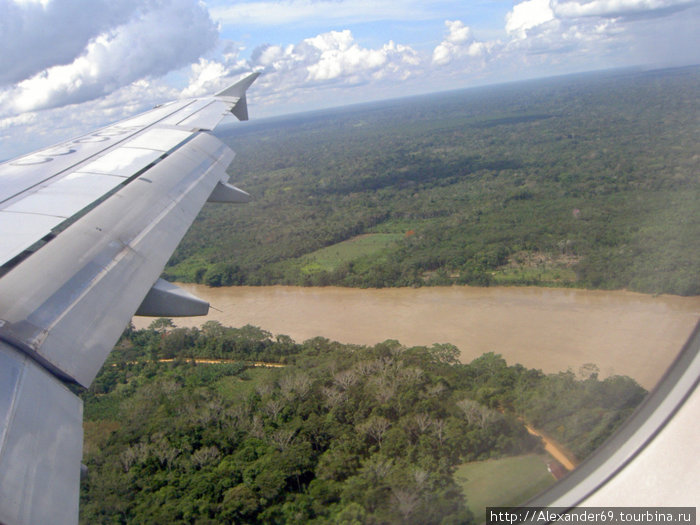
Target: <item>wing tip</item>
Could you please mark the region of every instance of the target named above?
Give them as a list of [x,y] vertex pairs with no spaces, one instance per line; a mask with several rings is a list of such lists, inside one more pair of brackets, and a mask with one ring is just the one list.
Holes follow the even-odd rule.
[[253,72],[238,81],[230,86],[219,92],[214,95],[216,96],[235,97],[242,98],[245,94],[246,91],[255,80],[257,79],[261,72]]

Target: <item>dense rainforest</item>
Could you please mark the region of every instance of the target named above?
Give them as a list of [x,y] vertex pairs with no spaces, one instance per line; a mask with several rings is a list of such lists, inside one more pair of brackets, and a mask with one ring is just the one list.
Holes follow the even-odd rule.
[[506,362],[498,355],[487,353],[469,364],[459,364],[457,348],[448,344],[408,348],[390,340],[370,347],[341,344],[317,337],[300,344],[283,335],[274,336],[256,327],[226,328],[211,320],[201,328],[173,328],[168,320],[156,320],[148,330],[127,329],[90,389],[83,392],[85,428],[84,462],[89,469],[81,490],[81,523],[437,523],[472,523],[476,518],[466,505],[469,500],[455,478],[455,469],[464,462],[521,455],[541,451],[541,441],[526,431],[523,420],[552,435],[581,460],[605,439],[644,397],[645,391],[631,379],[617,375],[600,381],[594,366],[550,375]]
[[[618,289],[687,295],[700,294],[700,180],[697,161],[700,157],[699,99],[700,66],[656,71],[618,71],[556,78],[437,94],[239,124],[218,133],[238,154],[230,169],[232,181],[253,195],[252,203],[238,206],[208,204],[166,267],[165,278],[211,285],[266,284],[335,285],[369,287],[460,284],[518,284]],[[251,93],[251,114],[256,113]]]

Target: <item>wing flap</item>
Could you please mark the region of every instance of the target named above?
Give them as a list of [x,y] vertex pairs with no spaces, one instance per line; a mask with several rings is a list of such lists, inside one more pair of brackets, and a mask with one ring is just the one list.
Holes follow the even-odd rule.
[[222,101],[214,101],[197,113],[187,117],[178,123],[178,126],[190,129],[212,129],[222,120],[229,110],[230,105]]
[[228,203],[245,203],[250,202],[251,199],[250,194],[230,184],[224,182],[220,182],[213,191],[208,200],[209,202]]
[[164,125],[170,125],[189,130],[212,129],[221,121],[231,105],[222,100],[209,98],[197,100],[192,106],[186,107],[171,115],[161,123]]
[[149,165],[155,162],[162,155],[162,151],[140,148],[134,148],[126,146],[112,150],[90,163],[80,169],[81,172],[107,174],[127,178],[137,173]]
[[48,216],[44,215],[22,214],[0,211],[0,237],[2,240],[0,247],[0,261],[5,262],[9,261],[21,253],[33,244],[37,242],[50,233],[53,228],[65,220],[60,217]]
[[209,303],[200,299],[186,291],[162,279],[158,279],[146,296],[134,315],[157,317],[179,317],[202,316],[207,314],[209,309]]
[[155,128],[152,128],[137,136],[126,144],[129,148],[141,148],[163,152],[166,152],[175,148],[180,144],[189,139],[193,135],[190,131],[168,128],[163,125],[159,125]]
[[84,165],[73,172],[68,173],[48,184],[39,186],[21,198],[14,199],[12,203],[0,210],[0,232],[8,235],[0,248],[0,264],[4,264],[50,233],[65,220],[71,218],[118,186],[125,183],[128,178],[160,160],[164,152],[175,147],[190,137],[193,133],[174,130],[154,129],[138,137],[127,146],[114,149],[95,160]]
[[[6,208],[1,212],[54,216],[58,218],[68,218],[87,206],[118,185],[124,183],[124,178],[105,174],[75,172],[51,185],[41,189],[24,199],[20,200]],[[4,222],[0,218],[0,223]]]
[[39,185],[51,183],[52,180],[76,169],[82,164],[95,159],[112,149],[142,133],[145,129],[192,102],[183,101],[161,107],[60,144],[46,148],[4,163],[0,164],[0,207]]

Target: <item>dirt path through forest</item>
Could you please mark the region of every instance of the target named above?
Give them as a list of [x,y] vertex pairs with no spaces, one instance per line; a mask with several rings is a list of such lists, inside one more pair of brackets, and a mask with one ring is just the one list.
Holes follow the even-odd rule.
[[530,426],[526,424],[525,427],[530,434],[540,437],[545,445],[545,450],[568,470],[570,471],[574,469],[578,463],[573,460],[573,454],[567,450],[562,446]]
[[[162,359],[158,359],[158,362],[173,362],[177,360],[188,362],[193,362],[197,364],[228,364],[241,363],[241,360],[227,359],[203,358],[164,358]],[[250,365],[248,366],[270,368],[282,368],[286,366],[285,364],[269,362],[255,362],[246,364]],[[136,364],[140,361],[130,361],[126,364]],[[111,366],[116,366],[116,363]]]

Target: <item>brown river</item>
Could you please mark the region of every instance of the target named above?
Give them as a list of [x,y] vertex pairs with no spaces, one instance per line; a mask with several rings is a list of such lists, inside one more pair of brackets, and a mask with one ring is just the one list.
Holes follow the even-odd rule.
[[[357,289],[333,287],[313,288],[280,286],[211,288],[201,285],[180,284],[183,288],[210,302],[214,308],[207,317],[173,319],[177,326],[198,326],[208,320],[216,320],[227,326],[256,325],[274,334],[285,334],[300,342],[318,335],[344,343],[371,344],[395,338],[407,346],[452,343],[460,349],[463,361],[468,362],[486,352],[492,351],[503,355],[509,364],[517,363],[551,372],[571,369],[575,371],[583,364],[594,363],[599,367],[601,377],[617,374],[630,375],[647,389],[652,388],[677,354],[700,317],[700,297],[653,296],[622,291],[596,291],[526,287],[448,287]],[[153,319],[136,317],[134,322],[138,328],[146,327]]]

